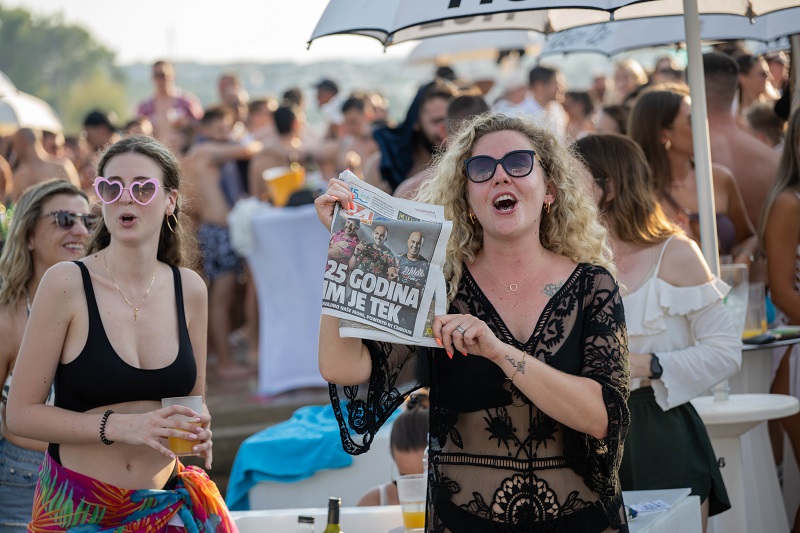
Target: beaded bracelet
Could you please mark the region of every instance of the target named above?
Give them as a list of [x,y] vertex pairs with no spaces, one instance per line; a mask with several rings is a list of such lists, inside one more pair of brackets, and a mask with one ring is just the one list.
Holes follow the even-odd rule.
[[105,429],[109,416],[115,412],[109,409],[104,412],[101,422],[99,433],[101,442],[106,445],[111,445],[115,442],[106,438]]

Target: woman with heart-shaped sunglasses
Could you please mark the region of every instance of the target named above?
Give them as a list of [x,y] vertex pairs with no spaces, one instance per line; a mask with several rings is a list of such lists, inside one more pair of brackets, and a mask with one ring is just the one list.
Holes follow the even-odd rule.
[[[51,443],[39,475],[31,527],[38,531],[62,530],[64,524],[94,524],[105,530],[127,526],[132,512],[139,518],[136,526],[125,531],[171,531],[175,522],[206,532],[205,524],[219,523],[215,531],[237,531],[215,485],[200,468],[182,466],[167,440],[179,439],[210,468],[212,460],[211,419],[203,399],[203,409],[195,410],[180,405],[162,407],[162,398],[204,396],[206,364],[207,294],[205,283],[193,270],[194,248],[180,200],[181,177],[179,164],[169,149],[150,137],[132,136],[112,144],[100,157],[94,188],[102,203],[102,218],[97,223],[82,261],[58,263],[44,275],[19,353],[14,389],[9,400],[8,426],[23,436]],[[45,405],[46,389],[55,381],[57,394],[54,406]],[[101,509],[90,517],[77,512],[80,502]],[[53,505],[59,494],[72,495],[74,505]]]

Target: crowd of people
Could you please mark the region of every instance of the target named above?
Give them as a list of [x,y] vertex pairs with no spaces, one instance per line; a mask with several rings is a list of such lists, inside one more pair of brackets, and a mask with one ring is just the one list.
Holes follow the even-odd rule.
[[[351,406],[337,412],[346,449],[361,451],[406,396],[429,386],[426,441],[418,429],[392,452],[401,472],[417,472],[423,442],[429,448],[427,528],[431,531],[510,531],[523,524],[563,531],[626,531],[628,518],[620,491],[689,486],[702,499],[703,521],[731,507],[707,432],[689,401],[740,369],[740,339],[722,303],[728,288],[713,276],[699,250],[699,210],[691,126],[691,99],[680,65],[665,56],[649,72],[632,58],[617,63],[611,77],[597,76],[586,90],[567,90],[559,69],[537,64],[524,82],[498,83],[489,93],[444,68],[418,90],[400,123],[390,121],[386,99],[372,90],[341,91],[331,78],[314,84],[322,125],[308,125],[302,87],[289,88],[281,95],[250,98],[238,76],[227,72],[218,79],[218,102],[207,106],[177,85],[174,66],[165,60],[152,64],[153,92],[121,127],[113,114],[98,109],[86,115],[81,136],[22,129],[0,143],[0,199],[6,208],[0,267],[0,332],[11,341],[0,347],[0,378],[3,388],[0,459],[14,465],[15,480],[0,479],[0,529],[53,531],[76,516],[51,514],[48,503],[60,493],[98,508],[105,528],[127,523],[122,509],[138,509],[142,527],[159,529],[190,521],[235,530],[215,487],[202,470],[181,465],[164,441],[188,430],[210,469],[212,445],[209,413],[156,403],[165,396],[205,395],[206,370],[221,380],[242,380],[252,375],[258,358],[257,297],[249,267],[232,244],[227,218],[238,201],[251,197],[272,201],[262,175],[269,169],[300,164],[307,174],[306,193],[288,204],[315,202],[321,222],[330,230],[335,203],[348,207],[353,196],[337,175],[346,168],[390,195],[443,205],[453,227],[445,262],[449,309],[433,323],[439,349],[339,338],[337,320],[324,314],[320,326],[319,371],[332,384],[331,400]],[[713,167],[712,176],[720,256],[749,266],[752,280],[767,281],[780,323],[800,323],[800,112],[789,113],[788,57],[782,52],[759,58],[740,50],[718,50],[703,55]],[[365,229],[354,217],[329,240],[329,255],[347,265],[413,286],[429,268],[421,232],[390,236],[386,224]],[[776,355],[774,391],[797,395],[798,349]],[[800,455],[799,414],[773,426],[777,460],[786,430],[796,457]],[[365,505],[397,501],[393,486],[382,486],[364,497]],[[169,420],[176,413],[195,418],[196,426]]]

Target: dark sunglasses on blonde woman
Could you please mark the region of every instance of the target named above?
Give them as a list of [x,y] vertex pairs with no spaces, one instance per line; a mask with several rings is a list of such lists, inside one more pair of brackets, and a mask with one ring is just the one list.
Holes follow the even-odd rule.
[[492,178],[494,175],[498,164],[502,165],[505,172],[508,176],[517,178],[527,176],[532,172],[534,161],[536,155],[533,150],[518,150],[506,153],[500,160],[486,155],[475,156],[467,159],[464,164],[467,176],[473,183],[482,183]]
[[77,213],[68,211],[59,210],[48,213],[40,217],[43,219],[54,217],[56,225],[61,229],[71,229],[79,218],[87,230],[91,230],[94,226],[99,218],[97,215]]
[[156,191],[160,188],[167,190],[173,190],[170,188],[162,186],[158,180],[154,178],[150,178],[138,181],[134,181],[129,187],[123,187],[122,181],[111,181],[104,177],[98,176],[94,183],[96,192],[101,201],[106,204],[114,203],[120,199],[124,191],[128,191],[132,199],[137,203],[141,205],[146,205],[150,203],[155,196]]

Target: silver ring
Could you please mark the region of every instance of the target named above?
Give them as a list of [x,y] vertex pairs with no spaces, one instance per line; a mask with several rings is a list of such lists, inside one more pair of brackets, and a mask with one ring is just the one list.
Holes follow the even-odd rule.
[[460,325],[458,325],[456,329],[456,330],[462,334],[462,337],[466,332],[466,330]]

